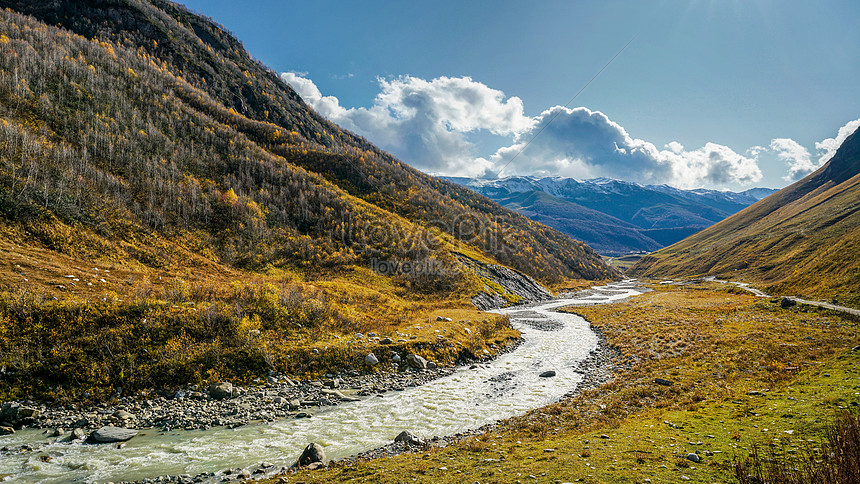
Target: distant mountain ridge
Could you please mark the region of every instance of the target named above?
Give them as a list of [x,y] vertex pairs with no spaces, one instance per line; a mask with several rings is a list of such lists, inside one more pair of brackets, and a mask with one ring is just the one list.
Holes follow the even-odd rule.
[[642,259],[630,272],[635,275],[645,277],[668,277],[712,275],[735,280],[743,279],[761,284],[774,293],[800,294],[812,298],[834,298],[860,307],[860,181],[860,134],[855,132],[845,140],[832,158],[821,168],[805,178],[711,227]]
[[604,255],[619,255],[633,251],[652,251],[676,242],[729,216],[773,193],[775,189],[755,188],[740,192],[701,189],[685,190],[663,185],[647,185],[606,178],[583,180],[561,177],[514,176],[492,180],[458,177],[446,177],[526,216],[557,229],[578,240],[582,240]]

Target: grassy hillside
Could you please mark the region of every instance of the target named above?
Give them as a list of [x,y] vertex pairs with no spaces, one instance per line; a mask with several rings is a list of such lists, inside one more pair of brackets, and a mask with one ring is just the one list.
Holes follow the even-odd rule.
[[829,162],[813,174],[711,227],[642,259],[629,273],[642,277],[672,277],[707,275],[715,275],[723,278],[756,282],[776,294],[795,294],[816,298],[835,299],[841,303],[860,307],[860,231],[860,137],[856,132],[847,139]]
[[[491,202],[458,185],[423,174],[316,114],[272,71],[253,59],[231,34],[218,25],[171,2],[162,0],[104,1],[98,0],[33,2],[22,0],[1,0],[0,5],[9,7],[111,47],[123,69],[137,63],[138,87],[154,95],[169,95],[160,105],[143,104],[154,100],[135,99],[149,117],[171,123],[171,92],[180,104],[221,124],[227,132],[215,130],[214,136],[238,153],[243,149],[241,141],[228,142],[236,135],[269,157],[318,176],[306,185],[315,185],[320,177],[355,198],[421,226],[417,231],[391,229],[385,216],[378,223],[354,218],[337,209],[328,212],[318,208],[328,202],[307,194],[300,229],[306,225],[319,226],[318,219],[336,218],[343,227],[332,230],[332,238],[362,244],[369,238],[385,239],[381,245],[396,245],[403,233],[417,234],[413,239],[424,239],[423,228],[444,232],[548,284],[568,278],[602,278],[614,276],[589,247]],[[283,176],[227,164],[228,171],[253,192],[263,183],[280,184]],[[176,161],[179,174],[186,168],[179,160],[218,162],[209,152],[164,156],[165,162]],[[213,134],[203,133],[203,138],[193,139],[189,149],[200,150]],[[252,197],[259,206],[269,208],[270,202],[232,188],[241,196]],[[206,174],[199,181],[210,177],[223,192],[232,186]],[[99,70],[93,76],[109,81],[112,77]],[[89,130],[106,130],[98,123],[90,123]],[[51,113],[59,122],[70,113]],[[301,187],[290,187],[287,192],[302,193]],[[36,93],[51,95],[51,86]],[[110,133],[106,133],[106,144],[113,144]],[[126,119],[114,122],[126,129]],[[163,216],[157,208],[154,216]]]
[[121,386],[125,391],[223,378],[246,380],[271,370],[303,375],[358,369],[371,347],[344,337],[369,330],[391,334],[433,319],[441,311],[458,317],[434,329],[455,331],[463,321],[474,321],[473,336],[460,332],[441,346],[428,334],[409,341],[410,349],[448,363],[516,336],[500,318],[480,316],[467,300],[485,284],[456,260],[455,252],[483,262],[507,264],[544,282],[558,284],[570,278],[611,278],[617,275],[588,247],[460,187],[420,173],[316,115],[276,75],[252,59],[232,36],[212,23],[167,2],[1,1],[64,27],[56,27],[9,9],[0,11],[0,252],[0,398],[101,398]]

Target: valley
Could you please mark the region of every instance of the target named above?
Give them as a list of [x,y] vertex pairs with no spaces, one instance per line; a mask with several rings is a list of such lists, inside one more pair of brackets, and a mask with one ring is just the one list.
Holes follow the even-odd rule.
[[[663,85],[639,71],[590,89],[616,115],[573,104],[534,108],[546,99],[508,94],[466,74],[496,51],[532,60],[506,41],[531,42],[512,33],[491,43],[458,3],[455,25],[443,14],[446,1],[420,12],[421,29],[393,9],[342,2],[323,15],[301,16],[319,4],[273,2],[238,8],[224,1],[201,4],[253,23],[247,45],[217,21],[171,0],[0,0],[0,482],[43,483],[468,483],[856,483],[860,460],[860,120],[846,122],[831,139],[803,120],[815,151],[774,131],[754,146],[752,112],[734,113],[724,135],[737,146],[709,142],[709,111],[663,112],[723,91],[696,84],[693,97],[652,100],[649,91]],[[554,66],[604,65],[579,93],[615,62],[647,50],[651,37],[602,60],[598,47],[575,49],[576,60],[540,60]],[[507,91],[554,80],[520,68],[498,80]],[[586,8],[573,4],[515,7],[548,23],[564,9]],[[280,12],[278,32],[294,35],[282,45],[263,35],[269,10]],[[357,98],[380,88],[369,107],[322,93],[340,86]],[[657,125],[672,126],[702,148],[687,148]],[[637,91],[635,106],[614,101],[620,86]],[[453,34],[419,41],[427,22]],[[652,142],[632,136],[616,119],[636,125]],[[375,23],[391,15],[405,22],[399,27]],[[399,58],[395,71],[375,63]],[[553,38],[579,32],[568,28],[552,31]],[[480,74],[502,72],[506,59]],[[452,35],[462,27],[468,32],[466,43]],[[513,16],[510,3],[493,15]]]

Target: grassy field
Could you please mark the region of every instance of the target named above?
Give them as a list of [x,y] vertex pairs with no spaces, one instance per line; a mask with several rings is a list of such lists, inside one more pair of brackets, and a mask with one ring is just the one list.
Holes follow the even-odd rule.
[[[782,309],[777,302],[745,295],[714,284],[682,287],[664,287],[619,304],[573,309],[588,319],[622,355],[618,359],[615,379],[597,389],[503,422],[499,430],[446,447],[427,449],[420,452],[281,477],[284,482],[480,483],[523,482],[584,482],[597,483],[692,482],[734,482],[733,458],[745,458],[753,445],[775,445],[790,457],[819,447],[824,427],[840,409],[856,409],[860,398],[860,351],[851,349],[859,343],[858,320],[804,306]],[[671,385],[655,384],[655,377],[671,381]],[[685,457],[692,452],[700,458],[698,464]]]
[[645,254],[627,254],[627,255],[612,257],[604,257],[604,260],[613,267],[620,270],[620,271],[625,272],[636,264]]

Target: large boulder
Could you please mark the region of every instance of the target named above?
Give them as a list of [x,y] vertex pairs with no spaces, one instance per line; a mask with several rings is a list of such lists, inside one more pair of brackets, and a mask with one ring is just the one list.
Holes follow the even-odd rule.
[[428,369],[428,361],[422,357],[416,354],[412,353],[406,356],[406,362],[412,367],[418,369]]
[[408,430],[404,430],[399,434],[395,437],[394,442],[403,442],[409,444],[420,444],[421,442],[419,438],[414,434]]
[[307,467],[313,464],[321,464],[323,465],[327,463],[327,458],[324,450],[322,446],[316,443],[311,443],[306,446],[295,465],[298,467]]
[[208,391],[210,396],[214,399],[221,400],[232,396],[233,388],[232,384],[229,382],[220,382],[218,383],[214,383],[210,385]]
[[106,443],[125,442],[137,435],[138,430],[109,426],[105,426],[91,433],[87,440],[87,443],[94,444]]

